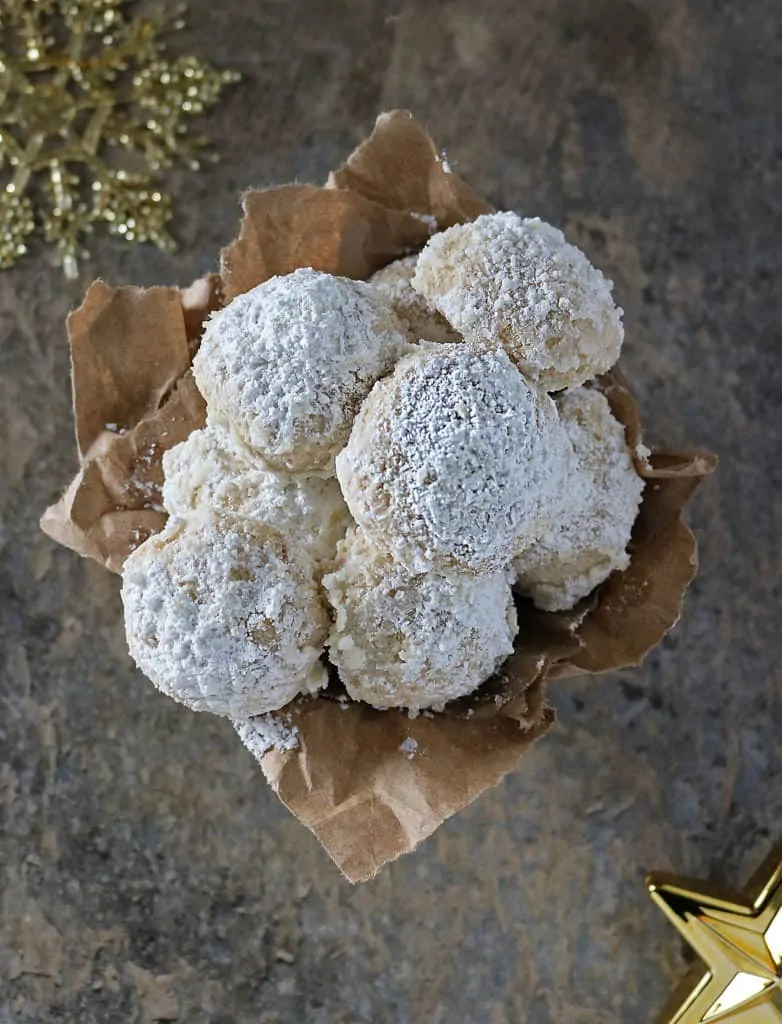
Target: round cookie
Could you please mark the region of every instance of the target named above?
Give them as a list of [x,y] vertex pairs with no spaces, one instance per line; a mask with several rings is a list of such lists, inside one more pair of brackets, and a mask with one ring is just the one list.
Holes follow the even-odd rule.
[[623,340],[622,311],[612,302],[612,285],[578,248],[568,243],[562,232],[537,218],[525,219],[513,212],[482,215],[473,222],[454,226],[432,237],[419,256],[412,283],[467,340],[501,344],[525,376],[551,391],[577,386],[610,368],[619,357]]
[[361,531],[351,531],[339,545],[336,571],[324,577],[324,585],[336,616],[329,639],[330,655],[350,696],[379,708],[402,707],[413,709],[440,708],[447,702],[473,691],[492,675],[512,650],[518,626],[511,590],[504,572],[444,577],[435,573],[411,574],[369,544]]
[[122,593],[127,641],[133,660],[162,692],[191,708],[242,719],[282,708],[301,692],[313,692],[326,684],[326,670],[319,660],[328,627],[327,613],[311,573],[291,556],[288,545],[278,531],[246,518],[203,512],[184,518],[171,518],[162,533],[152,536],[130,555],[124,566]]
[[337,475],[349,509],[372,543],[413,571],[472,572],[501,568],[526,545],[533,542],[545,526],[548,510],[571,468],[572,448],[561,426],[552,399],[529,384],[501,349],[482,352],[465,345],[444,344],[423,348],[401,360],[392,375],[376,384],[356,419],[349,442],[337,459]]
[[207,426],[193,431],[186,439],[163,454],[162,460],[163,474],[162,499],[165,509],[172,515],[183,516],[200,509],[209,509],[245,515],[252,515],[260,478],[266,468],[264,463],[239,441],[229,427],[216,422],[208,415]]
[[332,474],[334,457],[347,440],[355,413],[377,379],[391,370],[398,357],[409,348],[405,329],[388,303],[370,285],[305,268],[284,276],[272,278],[233,301],[210,318],[193,365],[196,382],[213,414],[229,422],[244,442],[262,456],[273,468],[326,475]]
[[551,611],[571,608],[616,570],[624,570],[630,562],[627,548],[639,509],[644,482],[637,474],[622,426],[614,417],[605,396],[596,390],[581,388],[568,392],[557,399],[561,420],[573,446],[578,466],[568,484],[557,512],[557,531],[541,540],[513,561],[512,570],[518,591],[532,598],[538,607]]
[[184,515],[202,509],[231,512],[253,518],[277,529],[288,539],[296,552],[307,552],[318,568],[333,561],[337,542],[344,536],[351,519],[337,482],[334,478],[304,477],[270,469],[235,438],[231,430],[215,422],[210,422],[206,427],[192,432],[185,441],[166,452],[163,457],[164,482],[162,494],[164,507],[173,515]]
[[434,342],[450,342],[457,343],[462,340],[460,335],[425,296],[413,289],[411,282],[416,269],[418,256],[414,254],[395,261],[375,273],[369,282],[392,306],[402,322],[407,326],[410,341],[414,343],[423,339]]

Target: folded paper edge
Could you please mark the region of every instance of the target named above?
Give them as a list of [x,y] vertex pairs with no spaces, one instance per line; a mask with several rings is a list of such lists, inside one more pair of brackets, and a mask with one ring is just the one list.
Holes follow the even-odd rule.
[[[423,247],[431,233],[431,226],[408,211],[381,204],[355,191],[341,190],[310,184],[289,184],[262,189],[249,189],[242,196],[242,217],[238,237],[221,250],[220,258],[224,297],[228,301],[250,290],[274,275],[287,273],[306,264],[321,271],[364,280],[382,266],[393,260]],[[315,255],[311,252],[307,263],[283,248],[258,244],[282,211],[292,220],[306,210],[310,214],[308,245],[316,251],[316,241],[321,244]],[[382,250],[377,252],[367,247],[367,225],[384,225],[386,238]],[[343,232],[335,249],[332,244],[337,223]]]
[[[170,344],[157,349],[165,354],[159,368],[155,359],[147,360],[141,366],[137,383],[146,386],[144,402],[130,401],[130,393],[136,389],[125,382],[114,393],[119,407],[124,409],[122,428],[131,429],[155,409],[189,367],[189,355],[181,289],[167,286],[138,287],[132,285],[112,286],[99,279],[90,284],[80,305],[68,314],[66,324],[70,352],[72,393],[77,447],[80,459],[84,460],[106,422],[117,419],[117,409],[107,411],[105,404],[117,378],[116,367],[103,360],[103,352],[112,350],[106,345],[99,354],[93,345],[92,333],[99,323],[109,318],[112,307],[123,310],[129,305],[137,305],[137,312],[145,307],[155,308],[158,321],[162,310],[166,311],[165,336]],[[97,417],[90,408],[91,402],[79,402],[79,394],[86,394],[93,400],[98,393],[105,406]],[[100,388],[96,389],[93,375],[97,367],[101,368]],[[84,346],[93,358],[85,362]]]
[[[282,751],[268,750],[259,760],[266,781],[286,808],[311,832],[346,879],[354,885],[372,879],[386,865],[413,851],[448,819],[461,812],[483,793],[499,785],[505,777],[517,768],[519,763],[534,744],[548,733],[554,724],[556,716],[545,695],[545,680],[540,679],[535,684],[539,706],[537,721],[526,728],[519,722],[506,719],[495,719],[496,727],[508,730],[515,728],[519,731],[520,746],[508,757],[506,765],[492,771],[492,780],[485,785],[455,801],[445,814],[433,816],[427,825],[414,831],[402,827],[393,809],[394,800],[382,799],[374,789],[362,795],[360,799],[341,803],[331,808],[328,813],[313,817],[292,806],[280,791],[280,783],[285,771],[301,758],[301,752],[296,750]],[[376,852],[370,843],[351,856],[341,857],[336,843],[330,839],[331,828],[339,819],[354,812],[364,802],[371,802],[383,808],[383,814],[392,816],[388,819],[392,831],[400,838],[400,842],[392,854]],[[302,774],[306,774],[306,768],[298,767]]]

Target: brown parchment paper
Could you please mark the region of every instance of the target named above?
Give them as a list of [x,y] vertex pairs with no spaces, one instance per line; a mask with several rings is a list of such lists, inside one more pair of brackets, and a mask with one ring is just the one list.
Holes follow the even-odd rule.
[[[119,573],[129,552],[166,522],[160,498],[161,454],[204,423],[205,408],[188,369],[206,317],[226,302],[270,277],[305,265],[360,279],[394,259],[421,248],[433,230],[476,217],[492,208],[447,168],[425,130],[407,111],[380,114],[373,132],[323,186],[291,185],[246,193],[240,236],[221,253],[221,270],[182,290],[174,288],[114,288],[96,281],[69,320],[79,472],[61,499],[45,512],[40,525],[55,540]],[[266,778],[288,808],[311,829],[347,877],[355,882],[370,878],[383,864],[409,851],[447,819],[514,768],[530,745],[550,728],[553,716],[544,696],[549,677],[601,672],[639,662],[679,617],[684,590],[697,569],[696,540],[682,521],[682,510],[701,479],[715,467],[712,455],[657,452],[648,461],[638,454],[637,467],[647,481],[641,512],[633,535],[631,564],[570,613],[543,613],[519,598],[520,631],[514,654],[476,694],[448,706],[444,712],[411,718],[404,712],[382,712],[329,694],[295,701],[285,711],[300,733],[297,750],[265,753],[260,762]],[[614,371],[599,380],[634,449],[642,437],[636,404],[624,379]]]

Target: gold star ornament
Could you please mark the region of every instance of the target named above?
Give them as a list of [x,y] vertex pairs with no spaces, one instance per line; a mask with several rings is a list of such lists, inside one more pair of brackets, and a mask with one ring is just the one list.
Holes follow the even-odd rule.
[[654,901],[706,964],[706,971],[699,964],[674,995],[659,1024],[782,1024],[782,844],[778,844],[751,880],[743,894],[672,876],[652,875],[647,880],[648,891]]
[[124,0],[0,0],[0,268],[9,267],[26,252],[29,238],[38,230],[55,246],[67,277],[76,277],[85,237],[101,222],[113,234],[129,242],[149,242],[170,249],[171,198],[159,187],[158,171],[180,161],[197,170],[205,139],[190,136],[186,120],[216,103],[224,86],[239,79],[235,72],[218,70],[193,56],[167,57],[160,33],[182,27],[181,9],[150,12]]

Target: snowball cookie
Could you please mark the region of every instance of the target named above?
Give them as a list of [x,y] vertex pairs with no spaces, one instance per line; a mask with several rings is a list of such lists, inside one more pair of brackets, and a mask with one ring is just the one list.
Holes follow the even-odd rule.
[[545,389],[555,390],[576,386],[610,368],[618,360],[623,340],[622,311],[612,302],[612,285],[579,249],[567,242],[562,232],[539,219],[524,219],[513,212],[483,215],[470,223],[454,226],[432,237],[419,256],[412,286],[433,303],[466,340],[499,341],[522,372]]
[[310,269],[300,269],[288,275],[272,278],[237,298],[210,318],[193,365],[196,382],[212,412],[230,421],[244,442],[261,454],[273,468],[307,472],[333,472],[333,458],[347,440],[354,415],[375,381],[391,370],[398,357],[407,349],[406,331],[388,303],[365,282],[352,281]]
[[124,567],[122,592],[128,645],[134,661],[162,692],[193,709],[242,719],[281,708],[301,692],[311,692],[327,684],[326,670],[319,660],[328,627],[327,612],[310,573],[296,562],[280,533],[264,524],[226,514],[199,513],[187,517],[170,519],[163,532],[148,539],[130,555]]
[[571,608],[616,570],[624,570],[630,562],[627,547],[639,508],[644,483],[636,472],[623,427],[613,416],[605,396],[598,391],[582,388],[567,393],[557,399],[561,420],[575,451],[578,467],[563,493],[557,519],[557,528],[513,562],[518,590],[532,598],[536,605],[548,611]]
[[391,376],[376,384],[357,417],[347,445],[337,458],[337,475],[349,509],[372,543],[412,571],[480,571],[500,568],[536,536],[559,487],[566,481],[573,455],[552,399],[526,382],[503,350],[480,351],[464,345],[446,344],[424,348],[402,359]]
[[402,322],[407,326],[409,339],[413,342],[423,339],[435,342],[459,342],[463,339],[459,334],[424,296],[413,289],[411,282],[416,266],[418,258],[415,254],[396,261],[376,272],[369,282],[392,306]]
[[350,696],[377,707],[440,708],[446,702],[471,692],[489,678],[512,651],[518,625],[510,587],[503,571],[471,576],[444,576],[434,573],[412,574],[370,545],[361,531],[351,530],[338,547],[337,570],[324,577],[324,587],[337,616],[329,638],[330,660],[336,666]]
[[201,509],[231,512],[252,517],[279,530],[299,553],[306,552],[318,567],[333,560],[337,543],[344,535],[351,519],[336,479],[297,476],[269,469],[232,435],[230,429],[212,421],[204,428],[192,432],[186,440],[165,453],[163,457],[164,482],[162,494],[164,507],[173,515],[182,515]]

